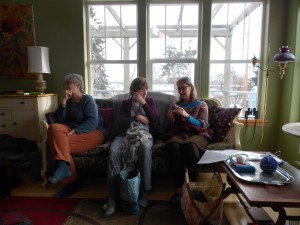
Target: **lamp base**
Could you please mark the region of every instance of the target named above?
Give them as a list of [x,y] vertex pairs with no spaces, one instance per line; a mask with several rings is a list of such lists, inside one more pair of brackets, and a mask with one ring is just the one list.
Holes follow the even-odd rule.
[[43,80],[43,74],[37,74],[37,80],[35,82],[35,89],[40,92],[44,92],[46,89],[46,82],[47,81]]

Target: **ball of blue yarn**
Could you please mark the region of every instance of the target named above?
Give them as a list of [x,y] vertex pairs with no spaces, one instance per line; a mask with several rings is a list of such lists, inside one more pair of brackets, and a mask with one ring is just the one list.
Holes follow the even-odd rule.
[[260,168],[265,172],[270,173],[274,172],[277,168],[278,164],[275,158],[270,155],[267,155],[263,157],[260,161]]

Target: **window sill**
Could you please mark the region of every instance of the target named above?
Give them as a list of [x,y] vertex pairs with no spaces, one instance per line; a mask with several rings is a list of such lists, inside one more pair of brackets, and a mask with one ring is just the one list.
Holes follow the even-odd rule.
[[[262,127],[263,123],[263,120],[261,119],[257,119],[257,120],[252,118],[245,120],[247,119],[238,118],[240,119],[237,119],[238,122],[243,123],[246,128],[246,126],[249,127]],[[265,120],[264,122],[264,126],[266,126],[268,124],[268,120]]]

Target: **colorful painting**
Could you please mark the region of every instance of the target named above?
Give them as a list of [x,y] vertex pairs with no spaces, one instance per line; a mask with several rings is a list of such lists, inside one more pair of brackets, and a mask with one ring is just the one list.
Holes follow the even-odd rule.
[[28,59],[27,46],[35,45],[35,39],[33,15],[33,8],[32,4],[4,4],[0,6],[0,72],[0,78],[32,78],[32,74],[27,74],[28,63]]

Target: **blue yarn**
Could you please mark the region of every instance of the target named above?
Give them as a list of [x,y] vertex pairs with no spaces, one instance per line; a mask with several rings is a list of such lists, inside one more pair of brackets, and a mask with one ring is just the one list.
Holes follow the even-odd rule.
[[273,157],[269,154],[265,156],[261,159],[260,163],[260,167],[264,172],[271,173],[275,171],[277,169],[278,163],[274,157]]
[[245,165],[237,164],[235,166],[235,170],[238,172],[244,172],[251,173],[255,173],[256,169],[255,167],[249,164]]

